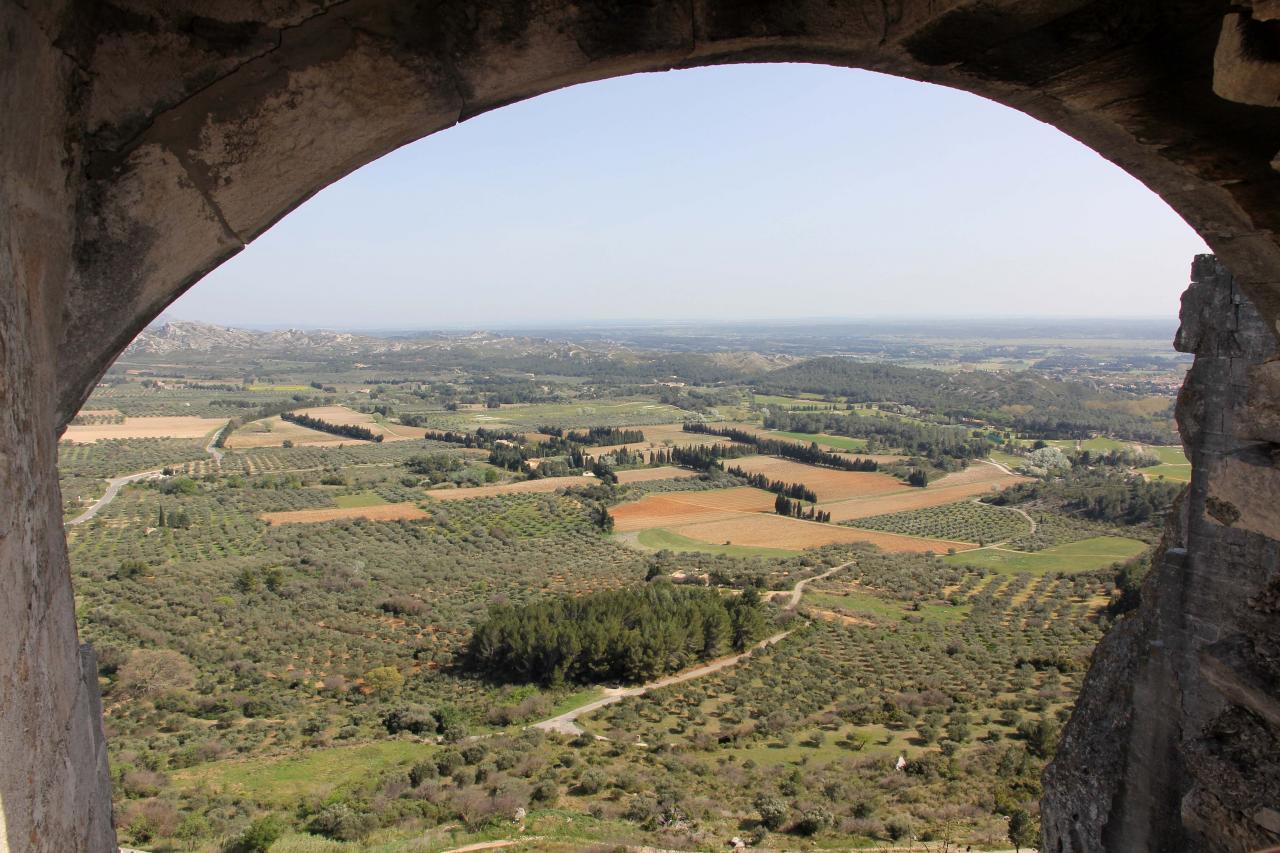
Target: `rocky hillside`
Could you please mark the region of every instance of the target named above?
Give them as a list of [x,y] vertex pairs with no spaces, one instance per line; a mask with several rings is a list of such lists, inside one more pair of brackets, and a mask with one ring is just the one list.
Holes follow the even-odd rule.
[[196,322],[175,321],[145,329],[127,350],[133,354],[159,355],[180,352],[243,351],[255,350],[268,351],[285,350],[347,352],[363,349],[377,341],[346,333],[323,331],[282,330],[261,332]]

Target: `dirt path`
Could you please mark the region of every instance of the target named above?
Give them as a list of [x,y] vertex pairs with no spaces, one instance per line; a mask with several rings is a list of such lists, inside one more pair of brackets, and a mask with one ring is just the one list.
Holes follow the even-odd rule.
[[1018,474],[1004,464],[988,459],[977,459],[972,461],[974,461],[992,466],[1011,476],[1023,476]]
[[541,840],[542,836],[529,836],[518,839],[495,841],[481,842],[450,849],[443,853],[472,853],[472,851],[477,851],[503,848],[528,843],[534,841]]
[[[582,716],[630,697],[643,695],[652,690],[681,683],[714,673],[736,664],[756,651],[778,642],[790,634],[790,630],[771,635],[744,652],[712,661],[697,667],[679,672],[645,684],[627,688],[604,688],[605,695],[601,698],[551,718],[532,724],[531,728],[556,732],[571,736],[581,735],[584,731],[575,721]],[[788,600],[782,609],[790,611],[797,607],[803,595],[804,588],[811,582],[824,579],[854,563],[850,561],[831,568],[820,574],[798,581],[790,592]]]
[[[972,503],[978,504],[1016,513],[1022,516],[1030,524],[1030,531],[1025,535],[1034,535],[1038,528],[1037,522],[1027,513],[1023,510],[1019,508],[1007,506],[998,506],[990,504],[983,504],[981,500],[975,498]],[[1013,539],[1007,539],[997,542],[988,544],[971,550],[971,551],[992,549],[993,550],[1010,550],[1003,548]]]

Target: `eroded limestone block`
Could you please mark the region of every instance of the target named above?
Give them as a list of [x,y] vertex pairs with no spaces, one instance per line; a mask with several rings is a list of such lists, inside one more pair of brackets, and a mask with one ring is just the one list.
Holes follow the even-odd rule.
[[1273,22],[1255,19],[1243,13],[1235,12],[1225,16],[1214,58],[1213,90],[1220,97],[1243,104],[1272,107],[1280,105],[1280,52],[1280,38]]

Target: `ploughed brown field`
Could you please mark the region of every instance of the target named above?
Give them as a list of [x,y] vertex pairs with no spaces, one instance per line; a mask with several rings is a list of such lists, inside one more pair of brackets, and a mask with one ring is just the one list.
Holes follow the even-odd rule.
[[879,472],[853,472],[795,462],[777,457],[763,456],[754,456],[723,461],[725,468],[738,467],[750,473],[760,473],[772,480],[780,480],[787,483],[802,483],[816,493],[820,503],[856,497],[873,496],[899,491],[907,487],[898,479]]
[[[968,550],[977,547],[974,543],[904,536],[774,515],[775,494],[754,488],[738,487],[700,492],[656,494],[611,508],[617,533],[626,533],[659,528],[710,544],[799,549],[837,543],[868,542],[888,551],[922,553]],[[834,521],[935,506],[963,500],[1027,480],[988,463],[976,462],[963,472],[951,473],[925,488],[907,486],[896,479],[877,472],[847,472],[770,457],[749,457],[729,461],[747,471],[790,483],[803,483],[819,495],[818,507],[831,512]]]
[[[152,438],[169,438],[190,439],[201,438],[211,434],[227,423],[227,418],[207,418],[188,416],[152,416],[148,417],[126,417],[123,422],[93,425],[69,425],[61,439],[73,443],[91,443],[106,439]],[[94,414],[97,412],[87,411],[82,414]]]
[[791,549],[801,549],[831,544],[871,543],[888,552],[920,553],[929,552],[944,554],[950,549],[958,551],[973,549],[977,545],[970,543],[906,536],[783,517],[775,514],[752,514],[736,513],[731,518],[664,528],[676,534],[712,544],[728,543],[740,546]]
[[653,495],[636,502],[619,505],[611,510],[617,532],[624,533],[659,528],[706,543],[789,549],[801,549],[829,544],[865,542],[877,545],[887,551],[921,553],[928,551],[943,553],[950,549],[963,550],[977,547],[971,543],[903,536],[783,517],[772,513],[774,494],[759,490],[740,487],[691,494]]
[[363,518],[376,521],[411,520],[426,518],[430,515],[413,503],[396,503],[362,507],[313,509],[262,513],[259,517],[273,526],[292,523],[313,523],[354,518]]
[[934,507],[967,499],[1003,489],[1015,484],[1030,481],[1027,477],[1011,474],[991,463],[976,460],[966,470],[949,474],[931,483],[925,488],[900,486],[899,490],[892,493],[855,497],[837,501],[819,501],[820,508],[831,513],[833,522],[869,517],[882,514]]
[[734,518],[743,513],[755,515],[773,511],[775,496],[771,493],[748,487],[736,487],[702,492],[649,495],[639,501],[624,503],[611,508],[616,532],[627,532],[686,524],[697,521],[708,521]]
[[[551,493],[561,488],[586,486],[598,482],[594,476],[578,476],[552,477],[512,483],[450,489],[436,489],[429,492],[430,497],[440,500],[451,501],[508,494],[533,493]],[[695,472],[671,466],[639,469],[617,472],[619,482],[623,484],[679,477],[695,476]]]
[[912,537],[851,528],[779,516],[773,513],[775,497],[772,493],[747,486],[702,492],[650,495],[638,501],[618,505],[611,509],[616,532],[625,533],[658,528],[711,544],[730,544],[743,546],[800,549],[838,543],[868,542],[889,551],[921,553],[928,551],[943,553],[950,549],[963,550],[977,547],[971,543]]

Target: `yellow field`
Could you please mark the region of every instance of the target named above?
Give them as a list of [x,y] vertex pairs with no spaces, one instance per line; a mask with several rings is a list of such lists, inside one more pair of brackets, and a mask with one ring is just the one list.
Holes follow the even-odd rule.
[[273,526],[292,523],[313,523],[354,518],[362,518],[378,521],[423,519],[430,516],[413,503],[399,503],[360,507],[316,509],[262,513],[259,517]]
[[334,435],[304,427],[284,421],[277,416],[252,422],[232,433],[224,445],[229,449],[247,449],[276,446],[281,446],[285,440],[292,441],[295,446],[335,446],[345,443],[358,443],[358,440]]
[[[94,425],[74,425],[68,426],[62,440],[74,443],[92,443],[106,439],[152,438],[173,438],[188,439],[201,438],[211,434],[228,422],[225,418],[207,418],[187,416],[156,416],[152,417],[126,417],[123,423],[114,423]],[[99,412],[85,412],[85,414],[96,414]]]
[[384,436],[384,441],[419,439],[424,437],[424,429],[389,423],[378,423],[373,415],[362,413],[343,406],[324,406],[298,410],[298,414],[305,415],[338,425],[360,426],[369,429],[375,434]]
[[[362,440],[315,430],[285,421],[278,416],[252,422],[232,434],[225,443],[228,448],[238,449],[280,446],[286,439],[296,446],[336,446],[340,444],[358,443]],[[325,406],[298,410],[298,414],[303,414],[335,424],[361,426],[383,436],[383,441],[392,441],[424,438],[424,430],[396,424],[378,424],[371,415],[358,412],[343,406]]]

